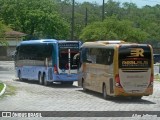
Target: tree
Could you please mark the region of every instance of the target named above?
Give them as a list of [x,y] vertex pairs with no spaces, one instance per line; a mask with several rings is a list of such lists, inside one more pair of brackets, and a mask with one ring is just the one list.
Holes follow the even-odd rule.
[[116,39],[124,40],[130,42],[140,42],[146,39],[148,34],[140,29],[139,28],[135,28],[133,22],[132,22],[128,20],[118,20],[116,16],[115,18],[114,16],[107,19],[103,22],[96,22],[90,25],[89,25],[85,28],[84,28],[82,33],[80,37],[82,39],[85,41],[105,40]]
[[118,15],[119,13],[119,16],[121,11],[120,2],[116,2],[112,0],[108,0],[106,4],[105,5],[105,12],[107,17],[110,17],[114,15]]
[[[101,19],[101,14],[100,14],[101,12],[99,8],[100,8],[98,4],[93,4],[88,2],[80,3],[75,2],[75,8],[74,23],[75,23],[74,28],[74,39],[79,39],[79,36],[83,28],[85,27],[86,23],[85,19],[86,17],[86,7],[87,9],[88,14],[87,16],[88,20],[87,23],[89,24],[95,21],[100,21]],[[57,2],[58,8],[59,15],[60,13],[62,17],[67,20],[67,22],[71,24],[71,20],[72,6],[72,0],[64,0],[60,2]],[[71,26],[70,29],[71,31]]]
[[[126,31],[124,35],[119,35],[119,30],[113,30],[114,26],[110,31],[103,26],[107,24],[101,23],[104,30],[99,29],[99,23],[102,19],[102,6],[95,3],[91,3],[87,2],[79,3],[75,2],[75,11],[74,24],[75,22],[74,31],[74,39],[82,39],[85,33],[88,36],[87,32],[90,31],[88,28],[84,34],[84,28],[86,27],[86,21],[89,26],[94,26],[94,22],[98,22],[94,29],[97,31],[91,30],[94,35],[92,35],[92,39],[102,39],[111,38],[115,39],[126,38],[130,36],[130,39],[143,40],[141,39],[152,40],[160,39],[160,34],[159,36],[160,30],[159,28],[160,24],[160,5],[152,6],[145,6],[139,9],[136,4],[127,2],[123,3],[117,2],[112,0],[108,0],[105,4],[105,16],[106,20],[113,16],[116,16],[117,22],[121,21],[121,22],[125,21],[128,25],[126,26],[122,24],[120,28],[129,29],[134,28],[132,32]],[[14,30],[19,31],[26,33],[30,35],[29,37],[34,39],[39,38],[47,38],[66,39],[70,39],[71,22],[72,4],[72,0],[0,0],[0,16],[3,21],[4,19],[4,24],[11,26]],[[114,21],[110,22],[111,26],[119,25],[119,23],[114,23]],[[89,37],[83,39],[91,39],[89,35]],[[142,34],[138,35],[139,31]],[[125,28],[129,26],[132,28]],[[85,14],[87,9],[87,15]],[[87,21],[85,20],[87,16]],[[137,36],[136,38],[135,33]],[[144,38],[139,38],[142,37]]]
[[47,38],[63,39],[67,37],[69,29],[68,28],[69,25],[66,23],[64,19],[62,19],[56,11],[56,7],[55,3],[51,0],[18,0],[14,1],[8,0],[1,0],[0,2],[1,6],[1,10],[0,14],[4,20],[7,25],[11,25],[11,26],[14,30],[21,31],[28,34],[30,39],[34,38],[38,35],[41,34],[41,37],[44,38],[49,37]]
[[1,45],[5,45],[5,46],[9,44],[7,42],[3,40],[5,34],[9,29],[10,31],[10,28],[4,24],[2,23],[4,22],[0,21],[0,43]]

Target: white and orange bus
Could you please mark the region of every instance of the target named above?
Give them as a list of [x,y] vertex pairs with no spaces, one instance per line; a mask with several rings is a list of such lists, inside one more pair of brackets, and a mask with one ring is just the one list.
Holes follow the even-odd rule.
[[95,42],[87,42],[82,45],[81,50],[81,60],[82,64],[81,69],[79,75],[80,75],[78,83],[78,85],[83,87],[83,90],[90,90],[102,93],[104,98],[108,98],[121,96],[130,97],[134,99],[141,99],[142,96],[147,96],[152,94],[153,92],[153,74],[154,76],[153,69],[153,51],[151,46],[147,44],[143,44],[129,43],[122,41],[99,41]]

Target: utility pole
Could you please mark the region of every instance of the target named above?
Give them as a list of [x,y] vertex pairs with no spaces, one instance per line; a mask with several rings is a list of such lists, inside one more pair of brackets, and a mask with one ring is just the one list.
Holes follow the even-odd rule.
[[86,6],[85,18],[85,26],[87,26],[88,22],[88,10]]
[[71,29],[71,39],[73,42],[74,38],[74,10],[75,0],[72,0],[72,16]]
[[103,0],[102,9],[102,22],[104,19],[104,0]]

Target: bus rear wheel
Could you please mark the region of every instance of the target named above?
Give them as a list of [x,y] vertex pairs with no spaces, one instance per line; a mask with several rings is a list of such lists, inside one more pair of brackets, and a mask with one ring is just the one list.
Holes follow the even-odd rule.
[[43,85],[43,81],[41,73],[40,73],[38,77],[39,81],[39,84],[42,85]]
[[43,81],[45,86],[48,86],[49,84],[49,83],[46,78],[46,75],[44,73],[43,77]]
[[107,95],[106,85],[104,84],[103,83],[102,95],[103,93],[103,98],[106,99],[111,99],[111,97]]

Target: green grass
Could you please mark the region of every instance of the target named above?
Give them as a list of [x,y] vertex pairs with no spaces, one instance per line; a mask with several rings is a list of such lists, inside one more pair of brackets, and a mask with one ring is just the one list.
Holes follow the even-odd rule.
[[16,87],[8,85],[7,85],[5,93],[5,96],[15,95],[16,91]]
[[0,83],[0,92],[1,92],[4,86],[4,84],[2,83]]
[[0,98],[3,99],[4,97],[11,96],[16,94],[16,87],[8,85],[5,86],[7,86],[5,92]]

